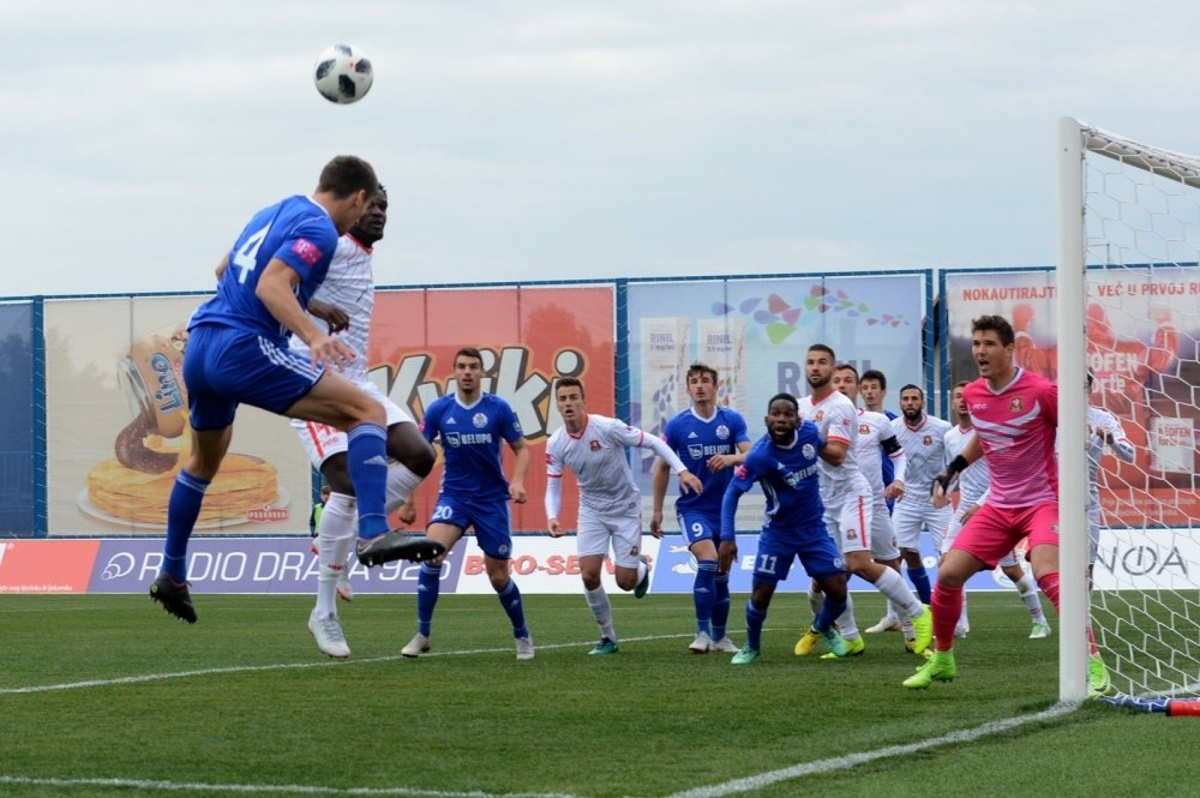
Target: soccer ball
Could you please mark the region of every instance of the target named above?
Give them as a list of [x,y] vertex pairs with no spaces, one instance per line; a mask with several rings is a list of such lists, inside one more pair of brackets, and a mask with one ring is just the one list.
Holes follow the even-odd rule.
[[370,60],[359,48],[349,44],[334,44],[321,53],[314,66],[314,82],[318,92],[326,99],[337,104],[347,104],[356,102],[366,95],[373,83],[373,68]]

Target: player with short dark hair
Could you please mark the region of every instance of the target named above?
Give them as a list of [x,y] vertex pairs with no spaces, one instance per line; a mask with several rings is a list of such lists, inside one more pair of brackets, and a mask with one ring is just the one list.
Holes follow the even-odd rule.
[[722,536],[734,535],[738,500],[756,483],[761,483],[766,502],[763,527],[759,540],[750,598],[745,607],[747,642],[731,663],[746,666],[760,658],[762,630],[777,583],[787,578],[794,558],[799,558],[804,569],[821,587],[824,597],[822,606],[815,616],[809,633],[823,640],[830,654],[838,658],[848,656],[848,647],[833,622],[845,612],[848,593],[844,559],[826,528],[819,484],[819,453],[825,444],[813,422],[800,420],[798,400],[790,394],[780,393],[770,399],[764,422],[768,432],[754,444],[726,489],[722,505]]
[[[358,497],[358,556],[364,563],[375,564],[401,559],[423,559],[441,552],[438,546],[389,529],[384,507],[387,464],[385,417],[381,406],[346,378],[326,368],[331,364],[340,369],[354,360],[354,352],[307,316],[304,309],[326,275],[340,235],[356,223],[379,188],[375,173],[366,160],[341,155],[325,166],[313,197],[292,196],[262,210],[253,217],[216,268],[219,290],[192,315],[182,372],[188,395],[193,444],[171,492],[162,569],[150,588],[150,596],[170,614],[193,624],[197,618],[187,585],[187,546],[206,492],[228,449],[237,407],[245,403],[279,414],[328,424],[348,432],[349,471]],[[287,336],[290,331],[308,344],[312,355],[306,359],[288,352]]]
[[[423,430],[426,441],[441,443],[444,467],[439,495],[425,534],[449,552],[470,527],[484,556],[485,571],[512,626],[518,661],[534,659],[534,646],[525,618],[521,593],[511,574],[512,537],[508,502],[525,503],[528,498],[524,483],[530,455],[517,414],[505,399],[482,390],[483,354],[473,346],[459,349],[453,358],[455,389],[431,403],[424,417]],[[418,576],[417,609],[417,633],[401,650],[402,655],[413,659],[430,650],[433,616],[439,593],[443,556],[422,564]],[[510,479],[505,479],[501,452],[505,442],[515,455]]]
[[[668,421],[662,438],[704,486],[700,493],[681,492],[674,504],[681,532],[697,564],[692,593],[698,630],[688,650],[699,655],[710,650],[735,653],[739,648],[725,635],[730,608],[729,571],[737,556],[736,536],[721,534],[721,502],[735,466],[741,463],[750,443],[744,418],[732,408],[719,406],[717,400],[719,378],[716,370],[702,363],[695,363],[687,370],[686,379],[691,406]],[[654,537],[662,538],[663,503],[670,476],[669,464],[660,457],[655,463],[652,480],[653,509],[650,530]]]

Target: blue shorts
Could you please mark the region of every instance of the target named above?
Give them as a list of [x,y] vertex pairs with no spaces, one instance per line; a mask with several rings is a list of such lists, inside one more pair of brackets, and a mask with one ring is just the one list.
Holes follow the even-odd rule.
[[440,494],[428,524],[442,523],[456,526],[465,531],[473,526],[477,543],[487,556],[497,559],[508,560],[511,556],[512,546],[508,500],[507,496],[500,499],[476,501]]
[[754,582],[774,584],[787,579],[793,559],[798,557],[807,575],[817,579],[845,572],[845,562],[834,541],[822,524],[802,534],[782,534],[765,528],[760,536],[753,577]]
[[721,519],[719,515],[712,515],[695,511],[684,510],[678,513],[678,520],[682,535],[686,540],[689,547],[702,540],[709,540],[719,544]]
[[244,403],[282,415],[297,401],[308,393],[323,374],[323,368],[314,368],[307,357],[297,355],[256,333],[213,324],[200,324],[190,330],[183,366],[183,379],[187,388],[191,427],[197,431],[221,429],[232,425],[238,405]]

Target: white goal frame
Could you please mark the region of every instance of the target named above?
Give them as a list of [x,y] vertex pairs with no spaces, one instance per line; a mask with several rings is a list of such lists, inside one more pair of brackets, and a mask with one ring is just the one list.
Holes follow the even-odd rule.
[[1085,154],[1095,153],[1193,188],[1200,188],[1200,171],[1188,165],[1191,158],[1130,141],[1071,118],[1060,118],[1057,127],[1057,175],[1056,332],[1058,352],[1059,481],[1060,580],[1059,696],[1062,701],[1077,702],[1086,698],[1088,649],[1086,631],[1089,614],[1086,574],[1088,544],[1086,510],[1088,467],[1086,455],[1086,309],[1087,299]]

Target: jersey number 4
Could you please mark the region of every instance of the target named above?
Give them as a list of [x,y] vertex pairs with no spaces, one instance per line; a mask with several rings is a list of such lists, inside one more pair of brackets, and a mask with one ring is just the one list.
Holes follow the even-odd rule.
[[272,225],[268,224],[250,236],[246,240],[234,255],[232,259],[233,265],[241,270],[238,276],[239,283],[245,283],[248,274],[257,267],[257,254],[270,229]]

